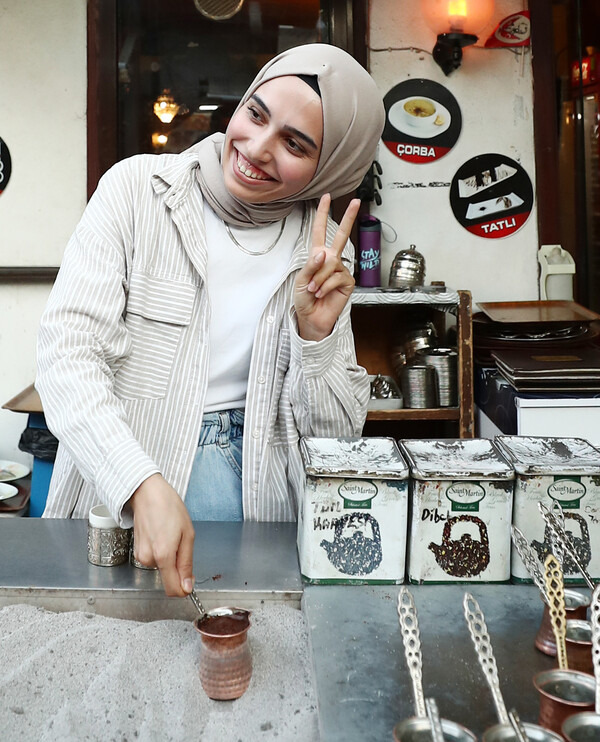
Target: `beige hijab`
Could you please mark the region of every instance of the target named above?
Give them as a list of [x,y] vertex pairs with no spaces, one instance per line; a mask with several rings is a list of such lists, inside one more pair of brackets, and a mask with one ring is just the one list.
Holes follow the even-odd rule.
[[383,130],[385,116],[382,98],[372,78],[356,60],[343,50],[327,44],[309,44],[290,49],[280,54],[264,66],[246,92],[238,108],[245,103],[262,83],[277,77],[302,74],[317,76],[322,100],[324,131],[322,148],[316,172],[311,182],[298,193],[290,197],[264,204],[251,204],[235,198],[225,187],[221,165],[221,155],[225,138],[223,134],[212,135],[195,147],[199,161],[198,178],[203,195],[213,209],[224,221],[237,226],[261,225],[280,220],[290,212],[298,201],[309,201],[320,198],[324,193],[331,193],[333,198],[349,193],[357,188],[375,156],[376,147]]

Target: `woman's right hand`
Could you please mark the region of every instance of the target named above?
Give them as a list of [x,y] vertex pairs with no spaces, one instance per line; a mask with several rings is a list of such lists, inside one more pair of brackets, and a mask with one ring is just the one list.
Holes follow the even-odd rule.
[[134,546],[136,559],[145,565],[159,568],[165,592],[169,596],[183,597],[190,593],[194,586],[193,567],[193,548],[195,532],[185,505],[177,493],[160,474],[156,473],[145,480],[137,489],[129,500],[134,515]]

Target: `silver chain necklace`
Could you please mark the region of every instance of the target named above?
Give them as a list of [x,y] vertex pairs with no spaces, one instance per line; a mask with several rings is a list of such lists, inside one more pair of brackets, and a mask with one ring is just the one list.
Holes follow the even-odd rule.
[[287,216],[282,221],[278,235],[272,243],[264,249],[260,251],[252,251],[243,246],[236,238],[233,234],[229,224],[225,222],[224,223],[226,230],[230,238],[235,245],[246,254],[253,256],[260,256],[269,253],[278,243],[283,233],[285,227]]

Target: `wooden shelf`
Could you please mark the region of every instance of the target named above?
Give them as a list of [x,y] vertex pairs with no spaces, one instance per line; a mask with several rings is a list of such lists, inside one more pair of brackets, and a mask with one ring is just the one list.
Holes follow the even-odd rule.
[[457,377],[459,402],[457,407],[428,409],[413,408],[370,410],[366,416],[370,431],[377,430],[378,425],[388,433],[396,423],[404,438],[407,425],[420,432],[426,424],[434,436],[437,430],[446,437],[450,434],[460,438],[472,438],[474,433],[473,366],[471,294],[467,291],[455,291],[444,287],[439,290],[409,292],[356,288],[352,298],[352,319],[358,362],[371,374],[380,374],[395,377],[392,361],[392,353],[407,312],[419,311],[418,307],[426,307],[432,311],[434,324],[438,330],[447,331],[447,314],[456,316]]
[[400,421],[405,420],[451,420],[458,421],[460,417],[460,411],[458,407],[448,407],[444,408],[404,408],[393,410],[369,410],[367,416],[367,420],[396,420]]

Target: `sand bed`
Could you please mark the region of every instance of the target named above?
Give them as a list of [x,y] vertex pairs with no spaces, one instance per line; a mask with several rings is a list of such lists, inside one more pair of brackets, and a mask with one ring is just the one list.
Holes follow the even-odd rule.
[[239,700],[224,702],[212,701],[205,696],[198,677],[199,636],[188,621],[169,620],[146,623],[109,618],[81,612],[54,613],[26,605],[13,605],[0,610],[0,726],[2,740],[36,741],[129,740],[202,740],[206,742],[258,742],[267,740],[312,742],[318,740],[316,704],[312,686],[306,627],[301,611],[285,606],[268,606],[252,612],[249,640],[253,658],[253,674],[249,690]]

